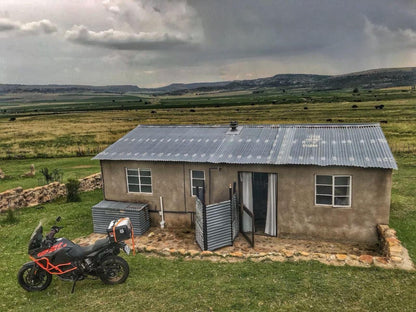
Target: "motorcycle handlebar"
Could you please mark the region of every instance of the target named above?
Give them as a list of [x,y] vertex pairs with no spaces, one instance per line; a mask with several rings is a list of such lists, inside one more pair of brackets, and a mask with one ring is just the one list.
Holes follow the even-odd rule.
[[53,239],[55,234],[59,232],[63,227],[57,226],[52,226],[51,231],[47,234],[47,238],[51,240]]

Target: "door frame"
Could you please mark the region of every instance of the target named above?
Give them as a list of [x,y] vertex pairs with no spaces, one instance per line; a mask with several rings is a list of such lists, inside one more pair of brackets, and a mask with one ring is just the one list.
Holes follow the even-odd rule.
[[[247,207],[244,206],[242,200],[243,196],[242,191],[243,190],[241,181],[240,176],[241,173],[255,173],[276,174],[276,190],[275,188],[276,196],[276,204],[275,209],[276,217],[274,221],[276,226],[276,236],[271,236],[275,238],[278,234],[278,177],[278,172],[256,171],[252,171],[244,170],[242,171],[238,171],[238,175],[237,179],[238,183],[238,188],[239,192],[238,196],[240,204],[240,231],[253,248],[254,244],[255,217],[254,213],[250,211]],[[243,230],[243,214],[244,212],[248,214],[251,218],[252,230],[251,235],[246,234]],[[252,177],[253,179],[253,174]]]

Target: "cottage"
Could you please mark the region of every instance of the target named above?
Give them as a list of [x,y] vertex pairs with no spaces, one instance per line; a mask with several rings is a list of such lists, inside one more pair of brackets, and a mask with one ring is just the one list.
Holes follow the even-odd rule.
[[242,213],[241,230],[245,231],[251,221],[254,225],[255,232],[275,236],[306,237],[372,243],[377,241],[376,224],[388,224],[392,181],[392,169],[398,168],[379,124],[338,124],[248,125],[240,126],[234,123],[229,126],[152,126],[140,125],[99,154],[94,158],[100,160],[103,180],[104,200],[111,201],[148,203],[153,224],[158,224],[162,202],[167,226],[190,226],[194,221],[196,187],[205,187],[205,200],[208,205],[229,199],[228,186],[235,183],[240,202],[254,215],[251,219],[246,213]]

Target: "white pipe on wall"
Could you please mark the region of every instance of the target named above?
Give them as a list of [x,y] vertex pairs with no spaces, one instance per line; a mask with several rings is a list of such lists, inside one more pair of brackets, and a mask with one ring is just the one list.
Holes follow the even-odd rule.
[[164,213],[163,200],[161,195],[160,197],[160,209],[161,209],[159,213],[161,217],[161,221],[160,223],[161,229],[164,229],[165,223],[164,217]]

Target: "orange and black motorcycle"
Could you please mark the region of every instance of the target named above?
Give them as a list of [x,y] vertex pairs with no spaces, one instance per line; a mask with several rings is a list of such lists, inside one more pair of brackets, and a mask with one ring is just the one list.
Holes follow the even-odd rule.
[[[47,237],[43,237],[43,228],[41,222],[36,228],[30,238],[28,252],[32,261],[23,265],[18,274],[18,282],[26,291],[40,291],[46,289],[50,284],[52,280],[52,275],[56,275],[61,279],[73,282],[72,292],[74,292],[76,282],[84,279],[89,276],[100,278],[105,284],[119,284],[124,282],[127,278],[129,274],[129,267],[127,262],[118,255],[122,249],[128,255],[130,252],[130,247],[123,241],[131,238],[134,252],[134,238],[133,229],[129,218],[122,218],[120,219],[111,221],[107,230],[107,237],[99,240],[93,244],[85,247],[76,244],[65,238],[55,238],[55,236],[63,227],[54,225],[46,236]],[[61,218],[59,217],[55,220],[59,222]]]

